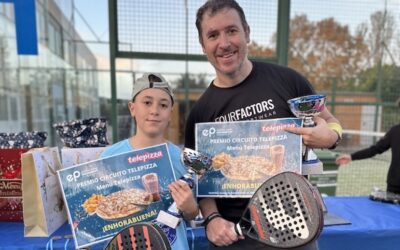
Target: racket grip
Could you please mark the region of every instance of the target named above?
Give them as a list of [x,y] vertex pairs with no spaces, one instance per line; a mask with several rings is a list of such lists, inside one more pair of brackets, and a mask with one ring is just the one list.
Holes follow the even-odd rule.
[[234,228],[237,235],[239,236],[243,236],[243,234],[241,226],[240,227],[239,223],[237,223]]

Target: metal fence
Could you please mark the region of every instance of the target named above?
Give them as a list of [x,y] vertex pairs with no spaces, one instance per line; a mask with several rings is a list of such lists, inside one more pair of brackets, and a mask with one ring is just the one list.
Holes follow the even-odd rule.
[[[378,137],[362,135],[364,132],[383,133],[400,121],[399,107],[396,102],[400,96],[400,3],[396,0],[337,1],[323,0],[289,0],[290,6],[289,35],[287,56],[288,66],[300,72],[310,81],[317,91],[326,94],[328,98],[327,106],[340,121],[346,131],[338,152],[350,153],[375,143]],[[135,66],[135,73],[154,70],[161,71],[175,86],[178,98],[178,111],[175,121],[176,127],[171,127],[174,142],[183,143],[183,126],[187,112],[213,77],[213,70],[202,55],[194,23],[196,10],[205,1],[164,1],[160,0],[146,1],[117,0],[117,10],[118,48],[126,58],[130,56]],[[279,0],[238,0],[239,4],[243,7],[251,29],[251,41],[249,45],[249,57],[276,62],[278,48]],[[363,195],[375,183],[368,177],[379,177],[379,187],[384,183],[389,158],[385,154],[374,159],[356,162],[339,169],[338,192],[342,194],[359,193],[355,187],[365,188]],[[364,173],[366,178],[354,178]],[[350,188],[345,189],[345,183],[349,184]]]

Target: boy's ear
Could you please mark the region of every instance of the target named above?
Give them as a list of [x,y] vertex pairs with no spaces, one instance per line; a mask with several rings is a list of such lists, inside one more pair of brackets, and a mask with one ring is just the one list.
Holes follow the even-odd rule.
[[132,117],[134,117],[134,111],[135,107],[134,109],[135,104],[131,101],[129,102],[128,103],[128,108]]

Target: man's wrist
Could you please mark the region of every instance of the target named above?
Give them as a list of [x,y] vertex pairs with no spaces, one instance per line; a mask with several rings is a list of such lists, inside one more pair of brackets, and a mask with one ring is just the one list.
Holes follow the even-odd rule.
[[213,220],[217,218],[221,218],[222,217],[220,213],[216,211],[217,212],[214,212],[208,215],[205,219],[203,223],[203,226],[206,228],[209,223]]
[[327,148],[331,150],[335,149],[340,142],[342,138],[342,128],[340,124],[339,123],[335,123],[331,122],[333,123],[328,123],[328,127],[332,129],[337,135],[337,138],[334,144],[331,147]]

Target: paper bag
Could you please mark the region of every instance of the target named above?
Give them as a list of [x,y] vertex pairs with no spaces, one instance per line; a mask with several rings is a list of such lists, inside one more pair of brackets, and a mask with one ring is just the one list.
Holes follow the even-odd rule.
[[0,149],[0,221],[22,221],[23,214],[22,209],[22,192],[21,169],[21,155],[30,149]]
[[48,237],[63,224],[67,220],[66,212],[56,171],[61,169],[60,159],[57,146],[53,148],[43,148],[30,150],[22,155],[22,183],[23,205],[24,229],[24,233],[25,237]]
[[101,154],[106,148],[106,147],[81,148],[69,148],[65,147],[61,149],[61,155],[63,169],[64,168],[80,164],[99,159]]

